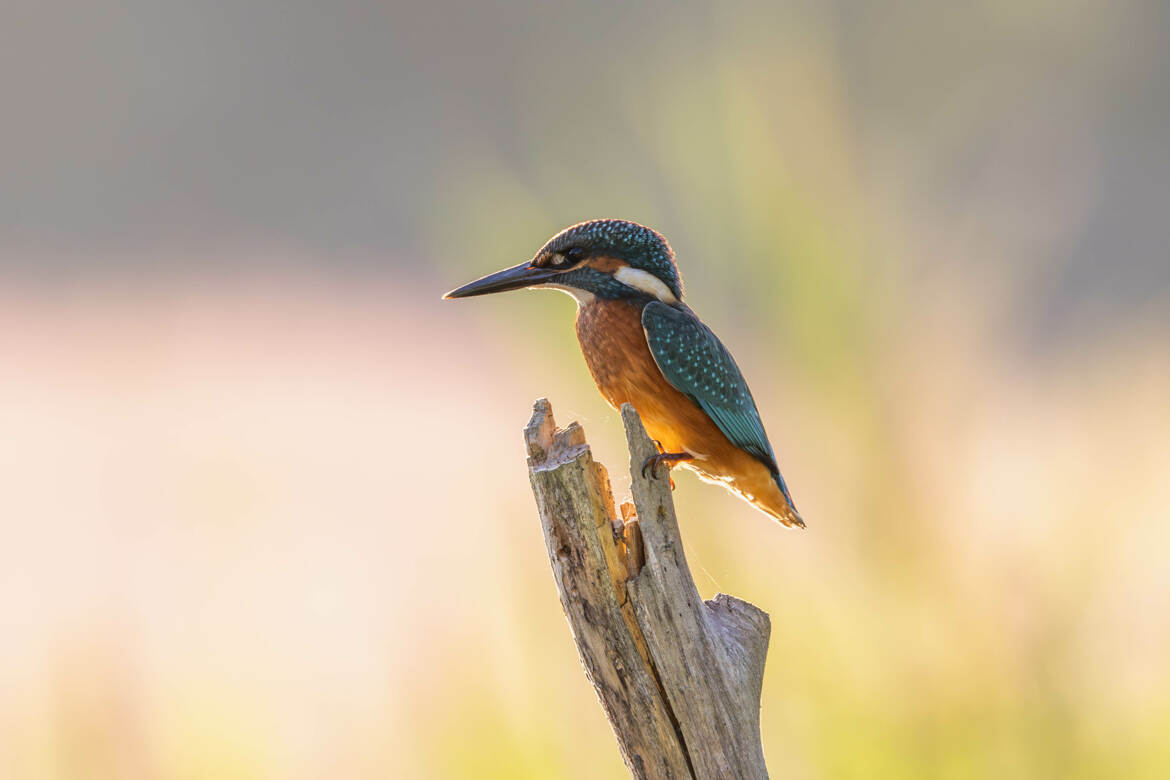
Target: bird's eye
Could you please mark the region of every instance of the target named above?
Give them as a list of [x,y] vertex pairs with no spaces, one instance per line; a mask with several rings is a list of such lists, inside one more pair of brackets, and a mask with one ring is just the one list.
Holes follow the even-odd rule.
[[581,261],[586,255],[584,249],[577,247],[573,247],[566,250],[544,254],[534,261],[534,266],[539,267],[545,267],[555,269],[566,269],[575,265]]

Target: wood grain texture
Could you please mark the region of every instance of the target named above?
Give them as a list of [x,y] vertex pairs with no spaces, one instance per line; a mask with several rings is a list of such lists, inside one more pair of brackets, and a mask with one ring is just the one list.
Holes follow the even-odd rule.
[[632,776],[639,778],[767,778],[759,731],[760,694],[770,627],[768,615],[749,603],[722,594],[702,602],[687,566],[667,478],[641,477],[641,464],[656,451],[632,406],[621,407],[630,451],[633,501],[616,512],[606,469],[593,460],[582,429],[575,423],[557,430],[548,401],[537,402],[524,433],[530,474],[557,589],[588,679],[593,683]]

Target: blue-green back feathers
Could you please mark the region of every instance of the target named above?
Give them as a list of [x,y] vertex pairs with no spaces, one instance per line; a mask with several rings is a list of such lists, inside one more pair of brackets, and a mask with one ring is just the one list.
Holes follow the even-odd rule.
[[732,356],[711,330],[687,310],[653,300],[643,308],[641,320],[651,354],[666,379],[678,390],[695,402],[711,419],[732,444],[754,456],[769,468],[781,490],[791,504],[791,498],[782,478],[756,405],[745,380]]

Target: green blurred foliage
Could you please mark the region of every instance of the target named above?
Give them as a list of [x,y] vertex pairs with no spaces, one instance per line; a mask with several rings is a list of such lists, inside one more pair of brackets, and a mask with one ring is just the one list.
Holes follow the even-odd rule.
[[[675,493],[689,558],[704,596],[728,591],[767,609],[774,625],[761,707],[766,756],[776,778],[1156,778],[1170,775],[1170,587],[1164,556],[1170,499],[1170,289],[1137,273],[1139,250],[1080,268],[1080,240],[1103,220],[1118,152],[1160,135],[1158,16],[1134,3],[979,2],[964,6],[762,3],[561,10],[544,6],[389,8],[400,71],[375,74],[422,93],[392,105],[386,152],[409,173],[385,186],[409,203],[389,216],[407,247],[368,277],[350,273],[367,255],[324,252],[286,224],[272,253],[221,247],[223,267],[261,266],[254,280],[204,269],[169,286],[125,275],[4,293],[0,420],[12,443],[0,459],[16,476],[0,582],[12,578],[0,616],[13,626],[1,669],[0,760],[13,777],[625,777],[609,728],[580,668],[553,590],[524,474],[519,433],[530,397],[548,395],[562,424],[578,418],[621,495],[624,453],[619,422],[590,385],[573,336],[568,298],[539,293],[440,303],[441,290],[527,258],[552,232],[581,219],[613,215],[653,225],[673,241],[691,304],[732,349],[749,379],[808,530],[788,533],[733,498],[682,473]],[[398,116],[419,113],[421,134],[394,136]],[[330,224],[310,198],[303,222]]]

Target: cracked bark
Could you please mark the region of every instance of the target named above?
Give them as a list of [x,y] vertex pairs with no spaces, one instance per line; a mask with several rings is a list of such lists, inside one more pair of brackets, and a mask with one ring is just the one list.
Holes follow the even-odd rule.
[[767,778],[759,729],[760,694],[770,627],[768,615],[747,602],[722,594],[705,603],[699,596],[685,558],[667,478],[642,477],[641,466],[656,450],[634,409],[628,404],[621,409],[629,446],[632,498],[616,511],[606,468],[593,459],[582,428],[576,422],[557,430],[548,400],[540,399],[524,432],[530,474],[556,585],[586,675],[593,684],[631,774],[638,778]]

